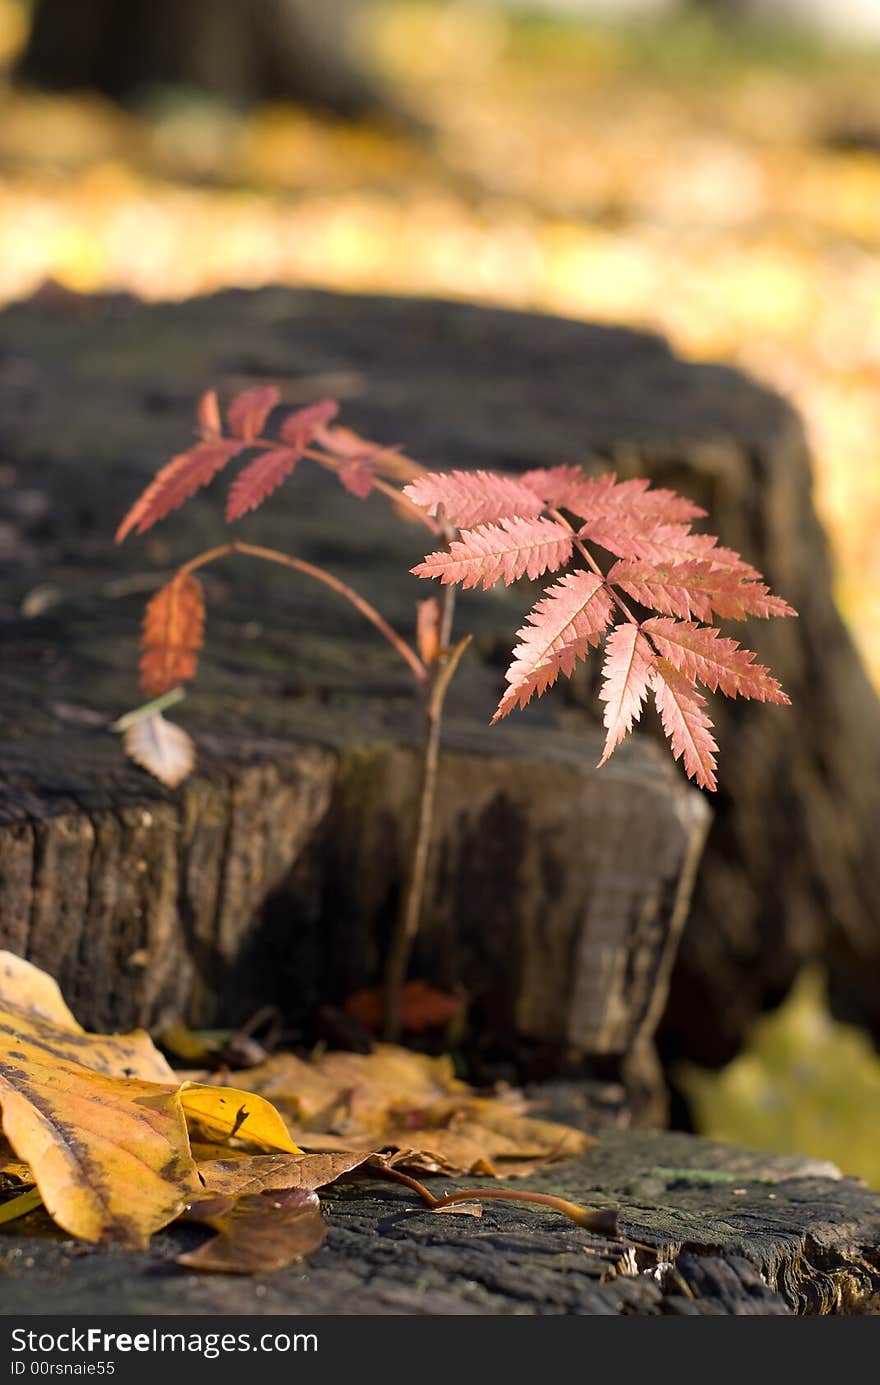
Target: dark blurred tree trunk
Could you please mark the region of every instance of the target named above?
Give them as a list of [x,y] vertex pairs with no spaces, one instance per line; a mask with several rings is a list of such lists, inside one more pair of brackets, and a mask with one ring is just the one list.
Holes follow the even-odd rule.
[[18,79],[51,90],[93,89],[124,105],[136,104],[157,90],[179,87],[200,90],[244,107],[258,100],[286,99],[346,116],[390,111],[389,104],[359,61],[352,29],[361,0],[36,0],[31,35],[17,70]]

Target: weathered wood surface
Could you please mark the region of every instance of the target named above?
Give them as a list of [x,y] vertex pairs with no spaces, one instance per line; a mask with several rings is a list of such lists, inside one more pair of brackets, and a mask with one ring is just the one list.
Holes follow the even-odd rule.
[[[372,1181],[346,1184],[322,1194],[329,1221],[328,1241],[306,1264],[256,1280],[187,1273],[173,1265],[175,1256],[205,1236],[190,1225],[160,1233],[145,1254],[90,1247],[60,1238],[39,1213],[0,1230],[0,1311],[4,1314],[159,1314],[702,1315],[864,1314],[880,1312],[880,1195],[816,1162],[751,1153],[681,1135],[608,1132],[586,1158],[559,1165],[520,1184],[595,1206],[619,1206],[619,1240],[600,1238],[551,1213],[512,1204],[486,1203],[482,1218],[429,1214],[405,1190]],[[451,1186],[444,1179],[431,1181],[435,1191]]]
[[[151,471],[188,436],[192,399],[201,388],[277,379],[290,402],[341,394],[350,423],[435,465],[524,467],[583,459],[672,484],[706,503],[724,542],[740,548],[802,613],[799,622],[751,623],[747,639],[782,678],[795,704],[788,710],[716,700],[722,757],[716,817],[674,980],[665,1045],[698,1061],[727,1057],[758,1007],[779,995],[805,957],[825,958],[838,1006],[880,1031],[877,822],[880,818],[880,714],[831,599],[824,542],[811,505],[809,461],[799,423],[786,404],[729,370],[681,363],[656,338],[569,322],[441,304],[270,290],[160,307],[48,295],[0,314],[0,419],[4,650],[0,690],[7,719],[0,785],[0,917],[5,941],[60,972],[86,1019],[152,1014],[192,985],[198,1014],[251,1004],[245,966],[230,983],[227,962],[247,952],[264,973],[267,955],[294,1011],[308,994],[334,1000],[371,977],[393,904],[406,753],[415,731],[406,671],[346,609],[282,574],[230,562],[209,576],[210,615],[204,673],[181,719],[202,735],[202,777],[178,796],[165,795],[123,761],[104,729],[76,721],[83,708],[107,720],[135,701],[134,644],[144,596],[181,556],[221,535],[219,499],[201,499],[146,539],[112,549],[113,526]],[[682,892],[701,832],[693,794],[641,736],[594,779],[597,743],[589,672],[492,732],[486,728],[514,631],[532,595],[522,589],[461,599],[458,628],[474,630],[476,650],[453,687],[435,912],[417,965],[440,983],[463,978],[483,1023],[500,1014],[522,1034],[611,1055],[653,1026],[664,986],[650,994],[656,960],[670,961]],[[408,629],[423,585],[400,574],[422,552],[420,534],[393,523],[379,502],[362,505],[303,468],[269,508],[246,521],[248,536],[327,562]],[[588,961],[557,1006],[530,961],[538,951],[553,985],[582,947]],[[115,958],[119,971],[95,984],[97,959]],[[465,869],[468,891],[443,891]]]

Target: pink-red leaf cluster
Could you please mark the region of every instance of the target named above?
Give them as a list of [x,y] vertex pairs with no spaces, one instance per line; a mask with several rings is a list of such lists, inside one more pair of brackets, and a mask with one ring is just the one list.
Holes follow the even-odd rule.
[[[424,474],[403,491],[412,502],[460,531],[413,569],[416,575],[468,588],[569,570],[547,587],[528,615],[506,675],[507,686],[492,720],[496,721],[546,691],[561,674],[571,676],[579,660],[604,641],[605,650],[600,691],[606,737],[600,764],[605,762],[637,722],[651,693],[674,756],[702,788],[715,789],[716,744],[700,685],[725,694],[784,704],[789,700],[776,679],[754,656],[709,621],[795,615],[788,603],[772,593],[755,568],[712,536],[691,528],[706,512],[687,498],[640,478],[620,481],[612,474],[589,477],[573,465],[533,469],[518,477],[485,471]],[[601,561],[596,548],[612,556]]]

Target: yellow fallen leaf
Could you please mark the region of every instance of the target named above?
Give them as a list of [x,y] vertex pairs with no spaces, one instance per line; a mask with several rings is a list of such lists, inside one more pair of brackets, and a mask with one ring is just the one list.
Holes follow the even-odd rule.
[[65,1005],[54,981],[10,953],[0,953],[0,1125],[15,1158],[27,1167],[52,1218],[69,1233],[90,1241],[108,1240],[143,1247],[151,1234],[175,1218],[201,1189],[189,1143],[188,1118],[207,1131],[212,1139],[227,1140],[234,1135],[251,1143],[299,1154],[278,1113],[262,1098],[232,1089],[180,1083],[144,1032],[124,1036],[92,1035],[83,1031]]
[[20,1160],[6,1140],[0,1137],[0,1190],[9,1184],[32,1183],[33,1179],[29,1167],[24,1161]]
[[451,1060],[446,1056],[435,1058],[392,1045],[380,1044],[369,1054],[329,1052],[310,1062],[287,1053],[277,1054],[257,1066],[236,1074],[236,1078],[246,1078],[248,1088],[270,1098],[296,1127],[338,1131],[347,1123],[361,1131],[373,1124],[380,1129],[392,1105],[414,1110],[457,1092],[468,1092],[467,1086],[455,1078]]
[[182,1109],[192,1128],[214,1140],[225,1141],[234,1138],[265,1148],[284,1151],[296,1155],[303,1153],[292,1139],[278,1111],[259,1095],[229,1087],[186,1082],[180,1087],[179,1096]]
[[30,963],[7,951],[0,951],[0,1016],[13,1025],[24,1024],[29,1033],[42,1032],[55,1055],[111,1076],[132,1077],[163,1083],[177,1083],[175,1073],[144,1030],[136,1030],[126,1035],[94,1035],[83,1030],[66,1005],[55,980]]
[[8,1003],[20,1011],[51,1023],[62,1029],[69,1029],[73,1032],[83,1032],[80,1026],[64,1001],[58,983],[48,974],[24,959],[8,951],[0,951],[0,1003]]
[[0,1224],[7,1223],[26,1215],[41,1205],[42,1199],[37,1189],[31,1188],[5,1201],[0,1204]]
[[9,1029],[0,1014],[0,1106],[3,1131],[16,1153],[27,1162],[50,1216],[69,1233],[89,1241],[108,1240],[135,1247],[145,1246],[151,1234],[177,1216],[199,1187],[177,1089],[134,1079],[109,1077],[55,1055],[40,1041]]

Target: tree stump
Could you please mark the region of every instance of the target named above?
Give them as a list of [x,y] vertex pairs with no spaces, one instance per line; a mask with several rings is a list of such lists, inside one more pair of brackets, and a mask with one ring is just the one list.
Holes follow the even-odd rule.
[[[134,652],[143,601],[180,559],[222,535],[218,498],[206,494],[143,540],[112,548],[114,524],[151,474],[189,435],[193,397],[211,383],[227,390],[272,378],[291,404],[335,394],[354,428],[405,448],[429,466],[521,468],[575,461],[649,475],[705,503],[723,542],[739,548],[801,612],[800,621],[750,624],[748,638],[793,696],[791,710],[717,701],[722,786],[665,1022],[667,1048],[703,1062],[728,1057],[757,1009],[780,996],[805,958],[826,960],[838,1008],[879,1028],[876,822],[880,816],[879,709],[832,603],[824,541],[811,504],[809,460],[798,420],[783,402],[729,369],[681,363],[658,338],[554,319],[437,303],[265,289],[158,307],[49,292],[0,314],[2,619],[6,651],[0,677],[7,718],[0,783],[0,937],[57,973],[86,1024],[149,1022],[185,1001],[190,1019],[240,1018],[256,999],[280,998],[291,1015],[374,980],[398,889],[401,824],[410,812],[415,720],[405,673],[353,614],[285,575],[231,562],[209,574],[208,646],[199,681],[181,719],[200,737],[200,777],[172,796],[126,763],[105,725],[137,700]],[[519,588],[461,598],[457,628],[475,632],[475,650],[453,686],[429,916],[415,971],[469,991],[477,1030],[558,1062],[568,1053],[610,1077],[655,1028],[706,821],[705,801],[642,733],[597,775],[598,741],[589,672],[491,732],[488,727],[515,631],[535,593]],[[403,630],[425,588],[405,572],[423,553],[422,539],[373,501],[362,504],[304,466],[270,506],[246,521],[248,537],[310,556],[361,587]]]
[[[377,1181],[344,1183],[320,1194],[330,1223],[326,1243],[303,1264],[254,1281],[226,1275],[193,1275],[173,1266],[175,1256],[205,1238],[191,1226],[178,1226],[157,1234],[146,1253],[83,1246],[52,1232],[42,1212],[0,1229],[0,1286],[4,1313],[17,1317],[27,1314],[464,1315],[764,1315],[877,1313],[880,1302],[880,1195],[814,1161],[752,1153],[679,1134],[607,1131],[590,1155],[502,1185],[555,1193],[586,1206],[619,1208],[617,1237],[602,1237],[536,1207],[486,1201],[482,1218],[431,1214],[407,1191]],[[433,1178],[430,1186],[437,1194],[455,1185]]]
[[172,0],[81,0],[74,6],[67,0],[36,0],[29,39],[16,69],[18,79],[54,91],[94,90],[124,105],[135,105],[174,90],[246,106],[262,101],[293,101],[349,118],[375,114],[399,115],[367,69],[354,38],[355,5],[349,0],[262,0],[257,4],[242,4],[237,0],[189,0],[183,7]]

